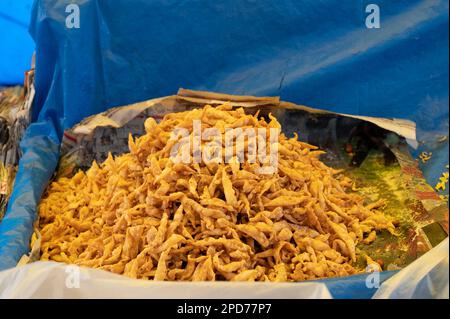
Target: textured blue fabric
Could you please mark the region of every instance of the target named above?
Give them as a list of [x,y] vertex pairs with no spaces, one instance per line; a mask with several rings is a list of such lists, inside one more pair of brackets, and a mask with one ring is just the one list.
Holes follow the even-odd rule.
[[[36,42],[36,98],[32,116],[39,126],[50,125],[51,136],[45,140],[48,145],[36,142],[43,132],[31,127],[23,143],[27,145],[11,203],[0,231],[0,237],[7,234],[0,251],[0,269],[12,267],[20,254],[27,250],[26,240],[31,234],[31,222],[34,218],[36,202],[55,166],[58,152],[57,145],[64,129],[70,127],[85,117],[115,106],[127,104],[151,98],[173,94],[181,87],[237,94],[266,95],[280,95],[283,100],[345,113],[410,119],[417,122],[419,138],[431,138],[439,134],[448,134],[448,0],[427,1],[423,0],[376,1],[381,11],[381,29],[366,29],[366,6],[375,1],[259,0],[187,1],[171,0],[148,1],[140,0],[77,0],[73,1],[35,0],[29,31]],[[427,148],[436,150],[434,160],[424,169],[430,180],[435,180],[448,162],[448,142]],[[66,8],[68,3],[77,3],[80,9],[80,28],[66,28]],[[345,281],[333,279],[327,281],[336,297],[357,297],[338,288]],[[360,277],[355,290],[361,289],[363,282]],[[27,167],[33,159],[34,172]]]
[[0,85],[8,85],[23,84],[24,80],[24,72],[30,69],[33,50],[34,50],[34,44],[28,30],[31,8],[33,0],[0,0]]
[[59,141],[54,128],[52,124],[48,122],[42,123],[34,123],[28,128],[20,146],[24,153],[19,163],[19,169],[17,174],[13,193],[10,200],[6,214],[0,224],[0,270],[12,267],[16,264],[22,255],[28,253],[30,237],[32,232],[36,209],[37,204],[52,174],[56,167],[58,159]]

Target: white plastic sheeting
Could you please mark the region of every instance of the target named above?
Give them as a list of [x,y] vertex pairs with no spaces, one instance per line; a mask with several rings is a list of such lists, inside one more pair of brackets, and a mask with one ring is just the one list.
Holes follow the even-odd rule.
[[[159,282],[129,279],[127,277],[95,269],[81,268],[54,262],[36,262],[26,265],[0,272],[0,298],[114,298],[118,299],[133,298],[192,299],[210,299],[217,298],[230,299],[301,298],[327,299],[332,297],[324,283],[302,283],[298,284],[286,283],[258,283],[236,282]],[[77,279],[79,269],[79,282]]]

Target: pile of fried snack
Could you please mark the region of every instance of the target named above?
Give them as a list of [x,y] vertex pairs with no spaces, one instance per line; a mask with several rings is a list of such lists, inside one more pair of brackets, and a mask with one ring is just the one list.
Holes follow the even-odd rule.
[[[227,104],[216,107],[206,105],[203,109],[167,114],[159,124],[152,117],[145,121],[146,135],[128,141],[130,152],[116,157],[110,156],[100,165],[94,162],[87,172],[80,171],[71,178],[61,178],[50,185],[39,206],[39,228],[41,235],[41,260],[50,260],[97,268],[139,279],[182,281],[203,281],[220,280],[243,281],[299,281],[320,278],[351,275],[363,271],[354,267],[358,252],[356,246],[359,242],[370,244],[376,237],[376,231],[386,230],[394,234],[395,228],[390,218],[377,209],[384,205],[382,201],[366,203],[364,198],[351,192],[352,181],[340,172],[325,165],[317,158],[324,153],[313,146],[280,134],[278,142],[278,171],[272,174],[259,174],[260,163],[239,162],[236,158],[228,163],[176,163],[170,157],[170,151],[176,140],[170,137],[175,128],[185,128],[193,132],[193,120],[201,120],[202,128],[217,127],[223,135],[226,128],[282,128],[272,115],[269,122],[255,115],[246,114],[242,108],[234,109]],[[368,263],[376,263],[368,256]]]

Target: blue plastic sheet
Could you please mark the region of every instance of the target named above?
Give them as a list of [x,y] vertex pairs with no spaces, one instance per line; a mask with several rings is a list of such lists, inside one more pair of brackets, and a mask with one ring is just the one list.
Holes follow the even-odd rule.
[[30,68],[34,46],[33,40],[28,32],[28,28],[31,8],[33,0],[0,0],[0,85],[15,85],[24,83],[24,73]]
[[20,161],[14,189],[7,211],[4,218],[0,224],[0,270],[12,267],[16,265],[21,256],[29,252],[29,244],[35,218],[36,207],[45,188],[58,162],[59,146],[59,141],[52,124],[48,122],[32,124],[28,129],[20,145],[24,155]]
[[[186,1],[172,0],[149,1],[139,0],[79,0],[73,1],[35,0],[29,29],[36,42],[36,96],[33,113],[34,123],[23,142],[24,153],[10,206],[0,227],[0,269],[12,268],[20,255],[28,251],[27,240],[31,234],[37,201],[54,169],[58,155],[57,146],[64,129],[70,127],[85,117],[112,107],[175,93],[181,87],[237,94],[260,95],[279,95],[283,100],[339,112],[386,117],[408,118],[418,123],[419,138],[431,139],[440,134],[448,136],[448,53],[448,0],[427,1],[423,0],[376,1],[380,9],[381,25],[380,29],[367,29],[365,7],[375,1],[259,0]],[[435,160],[424,170],[429,180],[435,180],[448,162],[448,142],[435,144]],[[68,28],[66,8],[69,3],[78,4],[80,11],[80,28]],[[356,297],[348,290],[338,289],[343,280],[329,282],[338,297]],[[45,145],[36,142],[48,132]]]

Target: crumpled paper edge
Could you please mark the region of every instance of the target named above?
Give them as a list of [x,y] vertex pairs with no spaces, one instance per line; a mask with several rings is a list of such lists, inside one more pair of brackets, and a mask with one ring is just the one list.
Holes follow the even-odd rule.
[[106,112],[111,112],[110,110],[90,117],[86,119],[74,127],[73,132],[77,134],[90,134],[97,126],[105,126],[120,127],[125,123],[135,117],[141,112],[159,103],[178,99],[197,104],[222,104],[230,101],[234,106],[250,107],[258,107],[271,106],[289,109],[303,110],[312,113],[324,113],[345,116],[370,122],[380,127],[395,133],[405,138],[409,141],[416,141],[416,125],[413,121],[402,119],[392,119],[344,114],[345,113],[337,113],[287,102],[280,101],[279,97],[260,97],[233,95],[218,93],[180,89],[177,95],[168,96],[132,104],[125,107],[115,108],[113,115],[105,116]]

